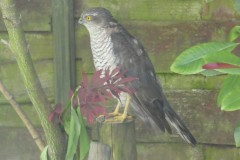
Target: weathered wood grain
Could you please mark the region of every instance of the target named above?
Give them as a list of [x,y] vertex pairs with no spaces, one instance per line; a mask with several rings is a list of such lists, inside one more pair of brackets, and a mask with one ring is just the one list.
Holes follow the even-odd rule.
[[[170,67],[173,62],[178,55],[184,50],[194,45],[205,42],[212,41],[226,41],[227,35],[229,31],[233,26],[237,24],[232,22],[189,22],[165,23],[161,22],[157,23],[142,23],[134,22],[128,23],[123,21],[122,23],[129,32],[142,42],[143,45],[148,53],[157,72],[166,73],[170,73]],[[83,26],[78,26],[76,33],[76,37],[77,57],[82,59],[82,66],[86,72],[93,72],[93,67],[89,39],[89,34]]]
[[[239,4],[232,1],[219,0],[216,4],[216,1],[209,1],[193,0],[195,1],[187,0],[183,1],[177,0],[168,1],[164,0],[158,0],[144,1],[140,0],[136,1],[132,1],[122,0],[117,2],[109,0],[104,1],[94,0],[90,1],[84,0],[75,0],[74,9],[75,7],[75,17],[79,17],[82,11],[87,8],[92,7],[101,6],[109,9],[117,19],[133,21],[154,21],[152,22],[161,21],[175,21],[177,20],[192,21],[204,19],[225,20],[239,18],[240,15],[237,6]],[[39,1],[35,0],[17,0],[17,8],[19,9],[22,16],[23,26],[24,30],[29,31],[51,31],[51,1],[43,0]],[[2,22],[2,18],[0,15],[0,31],[5,31],[5,28]]]
[[[45,60],[52,59],[53,55],[53,46],[52,37],[51,33],[26,33],[26,39],[29,45],[29,49],[33,60]],[[6,63],[11,63],[15,62],[15,58],[7,46],[6,46],[2,43],[0,43],[0,64],[1,66],[5,64]],[[7,33],[3,32],[1,33],[0,31],[0,39],[6,40],[6,41],[8,40],[8,36]]]
[[[23,29],[26,31],[50,31],[51,29],[50,23],[51,21],[51,1],[47,0],[40,0],[42,1],[34,0],[17,0],[16,2],[16,6],[20,12],[22,19]],[[0,16],[0,31],[6,31],[6,29],[4,25],[2,20],[2,16]]]
[[136,143],[135,131],[135,127],[134,120],[128,120],[122,123],[120,122],[105,122],[101,123],[101,122],[97,124],[99,129],[99,139],[101,143],[106,144],[111,148],[111,160],[137,160]]
[[199,145],[195,147],[191,147],[191,146],[186,144],[170,143],[171,144],[165,143],[152,143],[154,144],[148,143],[139,143],[137,147],[138,151],[138,160],[147,160],[145,159],[154,160],[206,160],[204,156],[204,152],[201,145]]
[[60,103],[67,106],[68,102],[69,90],[76,87],[76,81],[75,76],[76,78],[75,65],[75,38],[74,28],[73,5],[73,0],[52,0],[52,7],[53,11],[52,16],[53,38],[54,54],[54,75],[55,81],[54,85],[55,93],[55,102]]
[[[207,78],[203,76],[198,75],[184,76],[176,74],[158,74],[158,78],[159,78],[164,89],[180,89],[184,90],[193,89],[219,89],[221,86],[222,81],[223,83],[224,76],[212,77]],[[26,91],[23,85],[22,78],[18,71],[17,65],[13,62],[15,61],[6,62],[0,65],[0,78],[15,97],[19,103],[23,103],[30,102],[26,94]],[[34,61],[37,72],[39,76],[44,89],[50,101],[54,101],[54,84],[53,67],[53,63],[52,59],[38,60]],[[80,85],[82,72],[84,69],[81,68],[82,62],[77,60],[77,78],[76,83]],[[5,99],[0,95],[0,104],[6,103]],[[181,81],[181,85],[179,85],[179,81]]]
[[1,159],[6,160],[37,160],[40,154],[39,150],[34,142],[34,141],[29,134],[26,129],[20,128],[10,128],[12,127],[7,128],[1,127],[0,130],[0,142],[5,145],[0,145],[0,153]]
[[202,14],[202,19],[206,19],[221,20],[221,21],[225,20],[230,21],[228,20],[233,20],[236,18],[240,18],[240,14],[238,6],[239,6],[239,1],[233,1],[220,0],[216,1],[208,1],[207,3],[203,3]]
[[153,144],[147,143],[141,143],[139,144],[138,145],[138,160],[144,160],[148,159],[153,160],[239,160],[239,150],[234,147],[235,146],[219,146],[199,145],[194,148],[188,145],[184,144],[171,144],[157,143]]
[[100,143],[101,142],[94,142],[92,141],[90,145],[90,147],[88,156],[88,160],[110,160],[111,154],[111,149],[108,145]]
[[197,20],[201,18],[200,16],[202,7],[202,1],[200,0],[196,0],[192,1],[188,0],[184,1],[174,0],[169,1],[163,0],[153,0],[145,1],[141,0],[131,1],[124,0],[118,1],[109,1],[111,0],[103,1],[95,0],[89,1],[85,0],[79,1],[81,0],[77,0],[76,3],[76,16],[79,16],[81,14],[82,10],[90,7],[94,7],[99,6],[104,7],[112,11],[113,15],[117,15],[115,16],[120,19],[137,20],[155,21],[160,20]]
[[[216,91],[192,90],[191,92],[182,90],[176,91],[166,92],[167,97],[170,103],[176,112],[192,133],[196,139],[199,143],[216,144],[225,144],[234,145],[234,141],[233,134],[235,128],[237,124],[240,120],[238,116],[240,111],[232,112],[224,112],[216,107]],[[184,143],[176,134],[170,135],[161,133],[157,134],[150,132],[144,128],[142,128],[141,122],[138,122],[136,126],[137,126],[137,140],[145,142],[179,142]]]
[[[167,90],[166,94],[169,101],[172,105],[174,109],[195,137],[198,143],[217,144],[223,144],[234,145],[234,141],[233,134],[235,128],[237,124],[240,120],[238,114],[239,116],[239,111],[233,112],[223,112],[218,108],[216,106],[216,94],[214,91],[188,90],[181,90],[177,91],[171,90]],[[136,134],[138,142],[160,142],[164,143],[171,142],[185,143],[175,133],[172,135],[164,134],[160,132],[157,134],[153,133],[150,129],[149,132],[138,119],[136,122]],[[0,108],[0,125],[5,127],[9,126],[16,127],[22,127],[23,125],[11,107],[7,104],[3,105],[3,103]],[[34,110],[30,104],[26,105],[21,104],[23,108],[35,125],[39,125],[39,123]]]
[[[166,144],[168,143],[137,143],[138,156],[138,160],[239,160],[239,150],[232,146],[219,146],[203,145],[199,145],[194,148],[186,144],[172,143]],[[1,159],[10,160],[8,159],[34,160],[40,155],[39,151],[33,141],[30,137],[26,129],[22,128],[6,127],[0,127],[0,139],[1,143],[6,145],[0,145],[0,151]]]
[[[127,29],[135,36],[140,40],[148,52],[157,72],[160,73],[170,73],[170,66],[175,59],[180,53],[182,51],[196,44],[205,42],[213,40],[221,41],[225,40],[230,29],[236,23],[228,22],[219,23],[215,22],[184,23],[151,23],[149,26],[143,23],[139,23],[133,22],[129,23],[123,22]],[[30,51],[34,60],[47,59],[52,58],[53,52],[53,46],[52,35],[49,33],[27,33],[26,37],[30,46]],[[92,73],[94,70],[90,48],[89,36],[86,30],[83,26],[78,25],[76,33],[76,55],[79,60],[82,60],[82,65],[77,67],[82,67],[87,72]],[[0,62],[14,61],[14,57],[10,54],[8,49],[0,42]],[[2,33],[0,36],[1,39],[7,39],[6,34]],[[141,32],[144,30],[146,32]]]
[[[1,80],[6,86],[10,92],[10,93],[14,95],[16,99],[19,103],[25,103],[29,102],[29,98],[28,97],[27,92],[23,83],[23,81],[16,63],[6,63],[8,64],[0,65],[0,78]],[[45,60],[43,61],[35,61],[34,67],[35,65],[35,67],[41,83],[46,93],[49,100],[53,102],[53,97],[54,93],[53,88],[53,65],[52,60]],[[0,104],[6,103],[6,101],[1,94],[0,97]]]

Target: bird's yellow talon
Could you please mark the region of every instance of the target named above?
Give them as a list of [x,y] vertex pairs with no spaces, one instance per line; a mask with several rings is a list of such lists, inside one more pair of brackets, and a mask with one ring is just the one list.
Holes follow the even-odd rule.
[[118,104],[115,110],[114,111],[114,112],[107,114],[109,115],[105,120],[104,122],[121,122],[121,123],[129,119],[132,119],[132,116],[128,116],[127,114],[128,108],[131,98],[128,94],[127,98],[127,102],[126,100],[124,111],[123,114],[119,113],[119,111],[121,103],[119,101]]

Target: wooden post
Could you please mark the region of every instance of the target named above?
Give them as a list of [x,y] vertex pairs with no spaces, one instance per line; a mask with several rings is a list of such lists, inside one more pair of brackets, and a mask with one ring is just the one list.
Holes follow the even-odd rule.
[[93,142],[93,140],[90,145],[88,160],[110,160],[111,156],[111,148],[107,145],[97,142]]
[[54,52],[55,86],[55,94],[56,96],[55,101],[64,105],[66,105],[69,100],[69,90],[75,88],[75,46],[74,27],[73,4],[73,0],[52,0],[52,24],[53,34],[54,48]]
[[111,160],[137,160],[136,144],[135,133],[135,129],[134,120],[130,119],[132,120],[127,120],[123,123],[119,122],[104,122],[102,123],[98,122],[99,130],[99,140],[101,143],[109,145],[111,149]]

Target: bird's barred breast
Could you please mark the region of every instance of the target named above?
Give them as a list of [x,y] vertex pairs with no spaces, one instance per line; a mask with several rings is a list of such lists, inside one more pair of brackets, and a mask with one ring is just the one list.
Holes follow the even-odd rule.
[[116,66],[117,60],[113,50],[113,45],[111,41],[111,38],[106,32],[102,31],[100,32],[96,32],[96,33],[91,35],[90,37],[91,41],[91,48],[92,50],[94,63],[96,70],[103,69],[110,67],[110,69],[114,69]]

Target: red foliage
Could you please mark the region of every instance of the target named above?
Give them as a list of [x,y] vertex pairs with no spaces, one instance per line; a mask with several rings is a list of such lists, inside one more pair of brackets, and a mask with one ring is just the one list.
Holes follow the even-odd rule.
[[51,113],[48,118],[51,123],[55,117],[55,116],[59,116],[57,117],[61,120],[62,109],[62,105],[61,104],[57,104],[56,106],[55,104],[55,108]]
[[203,65],[203,67],[201,68],[208,70],[219,69],[234,68],[240,68],[239,66],[231,65],[233,64],[221,63],[211,63]]
[[[90,81],[85,73],[82,74],[83,78],[78,91],[77,97],[74,100],[73,105],[77,107],[78,105],[78,101],[80,102],[81,112],[83,116],[87,118],[90,123],[94,123],[94,117],[101,115],[107,115],[105,108],[103,107],[103,103],[108,102],[106,101],[110,99],[114,96],[118,98],[121,92],[125,92],[129,94],[133,93],[133,89],[127,85],[131,82],[137,79],[133,77],[125,77],[125,75],[127,71],[121,71],[119,67],[118,67],[110,71],[110,69],[102,70],[102,69],[95,72]],[[70,94],[73,95],[73,92]]]
[[[83,78],[76,96],[74,98],[72,103],[74,107],[78,107],[78,106],[82,107],[80,109],[83,116],[87,118],[88,121],[92,124],[94,121],[94,117],[101,115],[107,115],[107,113],[103,105],[105,103],[114,96],[118,98],[121,92],[125,92],[129,94],[133,93],[135,91],[130,87],[128,85],[129,83],[137,79],[138,78],[130,77],[125,77],[126,72],[128,71],[121,71],[119,67],[118,67],[110,71],[110,69],[103,70],[99,70],[95,72],[90,80],[89,80],[87,75],[84,73],[82,74]],[[57,104],[52,112],[49,116],[49,121],[54,121],[52,120],[56,117],[57,115],[61,122],[61,118],[63,110],[61,104]],[[74,93],[71,89],[70,93],[70,97],[74,96]],[[80,106],[79,104],[80,101]]]

